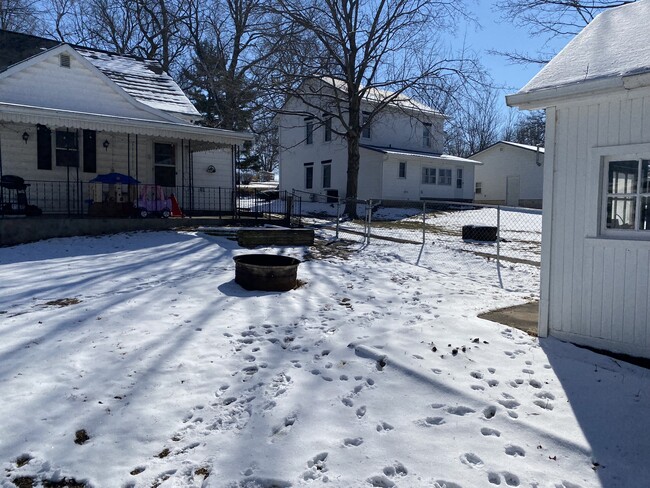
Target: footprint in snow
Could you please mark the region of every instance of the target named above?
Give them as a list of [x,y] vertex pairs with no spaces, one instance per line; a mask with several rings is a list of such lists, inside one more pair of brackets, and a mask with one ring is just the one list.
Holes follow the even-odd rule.
[[388,466],[383,469],[383,474],[389,477],[402,476],[407,476],[408,472],[407,468],[400,462],[396,461],[392,466]]
[[447,412],[453,415],[462,416],[475,412],[475,410],[465,406],[457,406],[455,407],[451,407],[447,408]]
[[391,424],[382,421],[378,424],[376,428],[377,432],[387,432],[395,429],[394,428]]
[[366,406],[361,406],[356,410],[356,414],[359,419],[360,419],[365,415],[367,410]]
[[374,476],[366,480],[372,486],[378,488],[393,488],[396,486],[394,482],[384,476]]
[[478,468],[483,467],[484,463],[476,454],[472,453],[466,453],[460,456],[461,462],[466,465],[473,468]]
[[501,433],[498,430],[485,427],[481,429],[481,434],[486,437],[491,436],[500,437]]
[[507,445],[505,449],[505,453],[510,456],[515,457],[525,457],[525,450],[522,448],[518,446],[514,445]]
[[343,442],[344,446],[347,447],[357,447],[363,444],[363,438],[359,437],[355,438],[345,438]]
[[509,486],[516,487],[520,485],[520,480],[518,476],[512,473],[506,471],[502,472],[502,473],[505,483]]

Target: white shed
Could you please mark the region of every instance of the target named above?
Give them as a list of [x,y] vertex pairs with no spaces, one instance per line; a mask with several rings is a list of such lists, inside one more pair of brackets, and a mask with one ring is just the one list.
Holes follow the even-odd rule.
[[534,146],[506,141],[500,141],[474,154],[469,158],[484,163],[475,168],[475,190],[474,201],[479,203],[527,207],[534,208],[542,208],[544,147]]
[[645,0],[606,11],[598,16],[519,92],[507,97],[508,105],[528,109],[546,108],[546,149],[544,175],[544,198],[540,318],[539,323],[540,336],[551,335],[577,343],[641,357],[650,357],[650,30],[646,27],[650,14],[650,1]]

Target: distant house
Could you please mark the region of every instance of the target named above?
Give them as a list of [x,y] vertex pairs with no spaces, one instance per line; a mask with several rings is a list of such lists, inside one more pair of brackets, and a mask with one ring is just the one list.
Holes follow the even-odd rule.
[[[69,211],[71,205],[80,210],[97,195],[92,193],[87,183],[99,174],[122,173],[144,184],[156,184],[177,195],[185,209],[193,210],[209,188],[225,185],[232,188],[234,179],[233,164],[234,147],[252,139],[251,134],[195,126],[201,116],[180,88],[157,62],[88,48],[23,34],[0,30],[0,173],[20,176],[31,184],[30,192],[41,201],[46,212]],[[134,199],[132,192],[116,194],[117,198]]]
[[475,174],[475,201],[479,203],[538,208],[542,208],[544,148],[506,141],[500,141],[485,149],[470,156],[471,159],[479,161],[483,164],[476,167]]
[[540,312],[539,331],[541,336],[551,335],[580,344],[650,358],[650,30],[646,27],[650,14],[650,1],[646,0],[607,10],[598,16],[519,92],[507,97],[508,105],[528,109],[546,108],[546,149],[544,169],[544,197]]
[[[444,115],[409,98],[401,97],[381,113],[361,135],[358,199],[411,200],[427,199],[469,201],[473,200],[475,161],[442,154]],[[329,88],[314,90],[309,106],[296,98],[287,101],[286,114],[278,116],[280,150],[279,159],[279,182],[281,190],[299,190],[315,194],[346,196],[347,168],[347,142],[335,133],[336,119],[328,118],[326,114],[334,112],[334,91],[341,90],[340,83],[330,83]],[[376,101],[365,99],[362,106],[365,117]]]

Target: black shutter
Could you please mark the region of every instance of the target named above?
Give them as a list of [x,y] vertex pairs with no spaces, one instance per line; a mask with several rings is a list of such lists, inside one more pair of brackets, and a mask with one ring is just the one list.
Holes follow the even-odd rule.
[[39,124],[37,127],[37,166],[39,170],[52,170],[52,150],[51,131],[48,127]]
[[83,171],[90,173],[96,173],[97,169],[96,160],[96,132],[92,130],[83,130]]

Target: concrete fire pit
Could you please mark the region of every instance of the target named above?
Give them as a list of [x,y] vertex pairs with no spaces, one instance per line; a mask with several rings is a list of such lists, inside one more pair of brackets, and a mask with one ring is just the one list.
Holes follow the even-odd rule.
[[235,265],[235,282],[247,290],[276,291],[287,291],[293,289],[297,286],[297,270],[300,260],[292,257],[268,254],[247,254],[234,257]]

